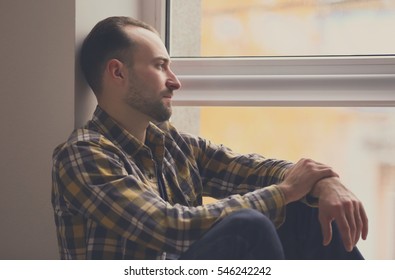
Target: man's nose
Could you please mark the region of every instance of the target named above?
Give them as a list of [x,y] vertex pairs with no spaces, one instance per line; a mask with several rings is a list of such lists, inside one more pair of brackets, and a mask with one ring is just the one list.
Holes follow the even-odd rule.
[[166,87],[172,90],[177,90],[181,88],[181,84],[176,75],[170,70],[169,71],[169,76],[166,82]]

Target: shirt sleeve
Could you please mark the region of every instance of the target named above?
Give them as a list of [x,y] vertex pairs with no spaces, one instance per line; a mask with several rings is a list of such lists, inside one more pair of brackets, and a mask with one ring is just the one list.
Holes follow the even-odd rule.
[[292,163],[284,160],[269,159],[257,154],[247,154],[243,155],[234,152],[230,149],[222,145],[216,145],[209,141],[199,137],[189,135],[184,138],[192,148],[195,158],[198,163],[205,190],[205,194],[218,198],[222,198],[234,194],[239,194],[243,195],[255,190],[279,184],[283,181],[286,170],[292,166]]
[[[137,173],[126,169],[124,164],[117,152],[117,148],[108,141],[101,140],[96,142],[86,141],[79,141],[66,146],[57,153],[55,164],[56,177],[62,198],[69,207],[87,219],[91,219],[118,235],[155,250],[178,254],[186,250],[194,241],[198,239],[218,220],[234,212],[244,208],[253,208],[267,215],[277,225],[281,224],[285,215],[283,194],[275,185],[262,189],[258,188],[243,195],[235,194],[214,204],[193,207],[189,207],[178,204],[172,205],[165,201],[153,190],[151,185],[145,183]],[[207,166],[212,169],[214,163],[207,162]],[[203,161],[209,161],[208,157]]]

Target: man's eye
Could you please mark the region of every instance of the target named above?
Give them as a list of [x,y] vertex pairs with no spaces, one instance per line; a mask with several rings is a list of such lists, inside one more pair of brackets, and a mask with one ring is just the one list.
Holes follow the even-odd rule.
[[165,66],[163,65],[165,64],[158,64],[157,67],[159,70],[163,70]]

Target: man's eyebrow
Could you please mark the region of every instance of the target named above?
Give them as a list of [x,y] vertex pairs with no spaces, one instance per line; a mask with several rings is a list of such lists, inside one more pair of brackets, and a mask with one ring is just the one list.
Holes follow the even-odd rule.
[[158,56],[160,57],[156,57],[152,60],[156,62],[157,61],[162,61],[166,63],[170,63],[171,62],[169,58],[168,57]]

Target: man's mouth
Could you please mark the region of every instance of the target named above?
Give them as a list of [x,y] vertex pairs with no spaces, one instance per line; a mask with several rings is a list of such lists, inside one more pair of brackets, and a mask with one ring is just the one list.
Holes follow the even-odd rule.
[[165,94],[164,93],[163,98],[172,99],[173,95],[173,93],[167,93],[169,94]]

